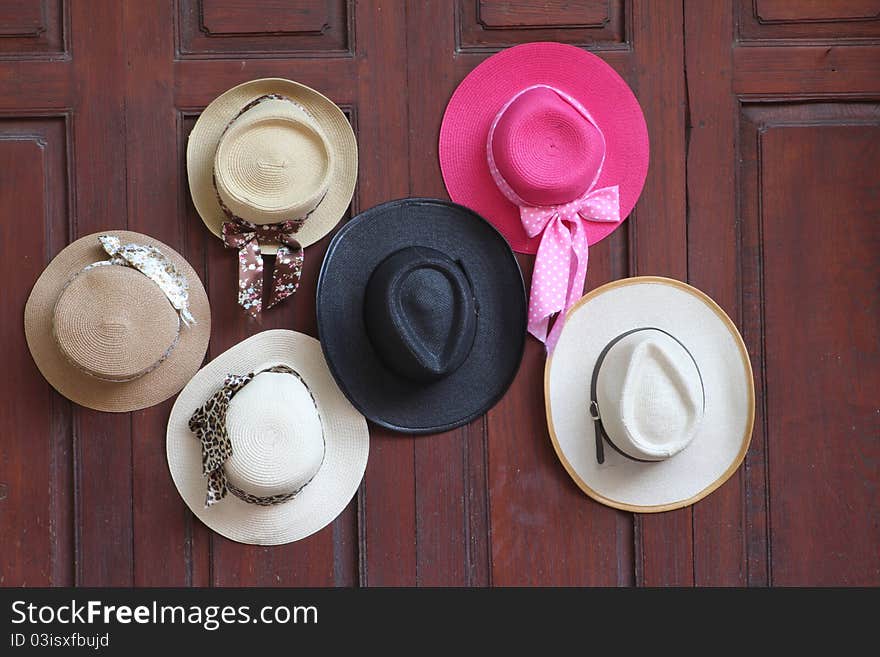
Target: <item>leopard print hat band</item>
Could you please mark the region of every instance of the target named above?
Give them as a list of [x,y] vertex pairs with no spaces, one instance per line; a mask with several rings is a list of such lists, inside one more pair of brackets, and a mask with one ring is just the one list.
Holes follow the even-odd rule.
[[[202,474],[206,479],[207,491],[205,501],[206,509],[218,503],[230,492],[244,502],[261,506],[270,506],[284,503],[292,499],[313,480],[314,475],[294,490],[269,496],[257,496],[244,491],[229,481],[225,467],[226,463],[233,453],[233,447],[227,431],[227,414],[231,399],[257,376],[265,372],[288,374],[297,378],[309,393],[317,411],[317,405],[313,393],[300,375],[290,367],[285,365],[276,365],[262,370],[241,375],[227,374],[221,387],[201,406],[190,417],[188,425],[190,430],[201,443],[202,465]],[[326,455],[326,442],[322,426],[321,436],[324,453]]]

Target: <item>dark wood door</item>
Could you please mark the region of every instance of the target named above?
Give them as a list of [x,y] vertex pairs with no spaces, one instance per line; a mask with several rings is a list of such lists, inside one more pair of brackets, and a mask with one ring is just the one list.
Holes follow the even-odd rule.
[[[535,3],[522,0],[351,1],[128,0],[0,0],[0,339],[6,355],[0,409],[0,585],[455,585],[562,584],[655,585],[880,584],[880,406],[880,182],[880,7],[876,0],[589,0]],[[661,274],[689,281],[714,296],[742,330],[753,360],[759,404],[753,440],[745,465],[726,485],[690,509],[641,517],[600,506],[579,493],[555,457],[544,425],[542,348],[531,340],[521,370],[508,395],[487,416],[448,434],[413,439],[371,427],[371,459],[358,497],[331,526],[300,543],[271,548],[241,546],[213,534],[191,516],[174,489],[165,463],[164,432],[171,402],[127,415],[102,414],[73,406],[44,383],[30,358],[22,330],[22,311],[31,287],[48,260],[75,237],[103,229],[128,227],[172,244],[197,268],[209,292],[215,321],[209,358],[259,330],[284,326],[315,335],[314,296],[317,269],[329,238],[308,249],[302,290],[255,325],[235,306],[235,262],[199,220],[188,197],[184,160],[186,137],[201,109],[220,92],[244,80],[270,76],[289,77],[319,89],[344,107],[359,138],[361,167],[352,213],[389,199],[412,195],[445,196],[435,151],[442,112],[455,85],[482,59],[504,47],[533,40],[558,40],[589,48],[610,62],[632,86],[646,111],[653,157],[643,197],[625,227],[592,249],[587,287],[635,274]],[[528,277],[532,258],[519,258]]]

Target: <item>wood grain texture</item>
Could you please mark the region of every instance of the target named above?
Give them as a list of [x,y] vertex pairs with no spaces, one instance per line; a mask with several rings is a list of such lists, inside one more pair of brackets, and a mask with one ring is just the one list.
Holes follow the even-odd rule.
[[43,114],[47,110],[53,110],[56,114],[72,107],[73,85],[74,81],[72,61],[49,62],[34,60],[21,61],[0,59],[0,87],[4,92],[0,97],[0,112],[16,115],[26,115]]
[[3,0],[0,4],[0,59],[20,60],[25,59],[54,59],[64,56],[67,44],[67,13],[65,0]]
[[[99,3],[71,3],[71,45],[77,56],[73,61],[73,77],[75,81],[72,145],[72,174],[75,184],[70,239],[110,228],[127,228],[125,97],[125,65],[123,7],[118,2],[107,0]],[[74,407],[74,447],[76,456],[77,583],[83,585],[133,585],[134,539],[132,521],[132,416],[125,414],[110,414]],[[100,40],[93,37],[95,29],[104,35]]]
[[[687,280],[686,174],[683,156],[686,147],[685,124],[687,105],[684,72],[684,35],[681,28],[684,18],[681,5],[664,2],[662,12],[655,3],[641,2],[633,6],[633,26],[637,72],[651,70],[650,74],[637,75],[635,89],[645,113],[651,145],[651,160],[644,190],[631,221],[633,241],[630,248],[632,274],[658,275]],[[642,516],[637,519],[636,569],[637,583],[644,585],[693,585],[693,533],[692,508]],[[663,66],[656,66],[656,55],[663,51]]]
[[745,41],[766,41],[813,42],[821,40],[832,40],[837,43],[875,41],[880,35],[880,4],[875,0],[737,0],[738,19],[740,36]]
[[[22,281],[0,289],[0,338],[8,348],[8,376],[0,381],[0,585],[348,586],[363,585],[880,585],[878,472],[880,288],[880,188],[880,26],[872,0],[626,0],[529,3],[514,0],[397,2],[386,0],[311,0],[301,3],[247,0],[169,0],[161,3],[0,0],[0,267],[5,279]],[[558,462],[546,431],[542,389],[544,353],[532,339],[511,390],[486,416],[445,435],[413,438],[372,427],[368,471],[356,498],[331,526],[300,542],[271,548],[240,545],[217,536],[195,519],[177,495],[165,463],[165,426],[172,401],[133,414],[113,415],[77,408],[46,385],[27,352],[21,317],[31,286],[47,262],[74,238],[100,229],[125,227],[155,236],[185,255],[205,282],[214,312],[209,359],[262,329],[284,327],[316,335],[314,299],[318,268],[331,235],[309,248],[300,292],[255,323],[237,307],[235,256],[205,229],[189,199],[185,168],[186,138],[203,107],[234,84],[260,77],[287,77],[312,86],[343,106],[360,141],[360,177],[351,213],[406,195],[446,196],[437,161],[437,137],[444,107],[456,85],[480,62],[503,47],[534,40],[558,40],[595,50],[629,82],[644,108],[651,140],[651,166],[644,193],[627,224],[591,249],[586,289],[626,276],[653,273],[688,280],[714,297],[741,329],[753,363],[758,404],[753,439],[744,466],[727,484],[691,509],[640,517],[601,506],[582,494]],[[528,283],[534,257],[518,256]]]
[[[15,386],[15,393],[7,389],[0,404],[0,421],[5,437],[0,448],[0,549],[6,557],[5,568],[0,570],[0,585],[69,585],[73,583],[74,518],[73,483],[71,404],[55,393],[41,377],[29,355],[20,315],[7,312],[0,326],[0,335],[7,350],[7,365],[4,380]],[[6,280],[22,280],[22,285],[5,285],[0,293],[0,307],[23,309],[31,288],[51,256],[65,244],[68,219],[68,187],[66,147],[67,126],[65,116],[0,120],[0,196],[1,202],[0,247],[3,251],[2,268]],[[21,222],[27,222],[28,230],[21,231]]]
[[[170,5],[158,7],[143,2],[126,2],[124,18],[129,49],[128,66],[131,74],[126,77],[126,140],[134,146],[126,151],[128,215],[128,228],[154,237],[176,248],[191,262],[198,273],[204,275],[202,252],[205,239],[201,234],[193,245],[185,239],[187,226],[179,201],[187,188],[178,173],[180,162],[177,124],[178,116],[173,107],[172,63],[169,58],[156,58],[154,52],[171,52],[174,35],[162,27],[173,19]],[[190,514],[180,503],[180,498],[170,476],[164,452],[164,432],[173,399],[133,414],[132,433],[133,482],[134,582],[141,586],[182,586],[194,583],[193,571],[204,567],[193,563],[193,559],[205,559],[204,550],[194,549],[194,538],[187,534],[192,522]],[[164,564],[162,568],[154,568],[154,561]]]
[[[576,2],[553,0],[537,3],[526,0],[455,0],[456,38],[458,50],[483,53],[492,52],[517,44],[535,41],[558,41],[607,49],[627,49],[627,2],[620,0],[580,0]],[[425,7],[435,6],[435,10],[449,13],[449,2],[436,7],[436,2],[426,2]],[[421,3],[412,3],[418,13]]]
[[335,2],[324,0],[301,0],[295,4],[282,0],[262,0],[258,11],[249,0],[199,0],[200,18],[200,27],[203,32],[211,36],[224,35],[270,34],[309,34],[318,35],[331,27],[331,5],[339,5]]
[[[487,520],[487,498],[483,454],[486,436],[486,418],[480,418],[468,425],[435,438],[417,439],[414,445],[415,493],[417,532],[417,583],[424,585],[487,585],[489,575]],[[437,50],[422,54],[415,53],[407,59],[408,117],[410,140],[408,146],[409,195],[448,198],[440,175],[437,136],[445,106],[458,81],[451,75],[449,57],[436,57],[437,51],[451,53],[454,49],[454,16],[440,3],[425,3],[410,7],[407,13],[407,33],[414,33],[423,25],[433,25],[443,40],[436,43]]]
[[754,0],[754,12],[756,17],[764,23],[777,22],[823,22],[868,20],[880,18],[880,3],[876,0]]
[[[356,210],[365,209],[384,201],[407,196],[409,192],[408,159],[409,137],[406,87],[406,58],[401,56],[399,47],[407,48],[406,6],[398,2],[380,0],[374,4],[369,14],[357,20],[355,86],[358,100],[359,174]],[[360,583],[364,585],[412,585],[416,583],[418,570],[417,546],[415,441],[424,439],[398,435],[371,424],[370,457],[363,486],[364,498],[361,510],[360,545]]]
[[16,36],[35,37],[46,31],[45,19],[43,9],[43,3],[30,0],[8,0],[0,6],[0,37]]
[[[748,107],[742,132],[755,140],[744,151],[744,235],[750,258],[747,262],[749,293],[761,296],[758,330],[752,338],[761,338],[764,357],[764,449],[770,582],[774,584],[876,584],[878,576],[877,554],[878,506],[876,479],[878,452],[878,416],[876,397],[866,392],[877,387],[877,291],[880,284],[877,267],[878,231],[870,217],[877,216],[878,186],[870,177],[851,176],[846,164],[855,156],[868,167],[880,156],[876,147],[880,113],[876,104],[789,105]],[[834,217],[836,230],[828,231],[828,217]]]
[[[711,296],[740,327],[741,322],[738,238],[736,210],[736,123],[738,107],[731,85],[733,63],[730,43],[734,35],[733,15],[723,3],[685,2],[685,26],[687,41],[686,80],[688,93],[687,198],[688,281]],[[744,466],[722,487],[693,508],[694,583],[698,585],[727,586],[744,586],[747,581],[744,474],[750,464],[748,460]],[[704,30],[705,25],[716,26],[713,30]]]
[[[871,124],[839,125],[771,128],[761,136],[761,219],[765,252],[778,249],[776,257],[765,257],[764,281],[765,339],[768,375],[766,385],[771,482],[781,482],[783,490],[771,497],[770,514],[773,584],[788,585],[809,581],[818,585],[879,585],[880,581],[877,547],[880,543],[880,495],[876,480],[880,459],[880,412],[876,393],[880,388],[880,357],[876,341],[880,331],[880,274],[877,267],[880,239],[876,218],[880,215],[880,185],[876,178],[849,175],[853,161],[868,170],[880,168],[880,107],[875,105]],[[834,229],[829,231],[828,218],[833,217]]]
[[583,2],[573,3],[568,0],[546,0],[540,4],[523,0],[479,0],[477,4],[477,20],[484,29],[571,26],[603,28],[612,18],[612,3],[607,0],[590,0]]
[[[352,43],[354,0],[300,0],[296,2],[285,0],[177,0],[177,51],[180,58],[276,57],[280,55],[297,57],[350,56]],[[163,21],[159,25],[167,31],[169,23]]]
[[841,47],[831,44],[826,46],[758,47],[743,47],[734,49],[734,89],[737,94],[761,97],[765,96],[862,98],[880,96],[880,59],[877,55],[878,46],[851,46]]

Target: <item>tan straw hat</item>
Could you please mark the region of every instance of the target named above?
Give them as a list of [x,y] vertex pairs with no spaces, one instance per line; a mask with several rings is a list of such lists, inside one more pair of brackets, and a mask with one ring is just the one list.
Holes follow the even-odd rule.
[[202,363],[209,342],[211,319],[207,295],[197,274],[181,255],[156,239],[131,231],[109,231],[80,238],[61,251],[49,264],[35,284],[25,308],[24,321],[27,341],[34,361],[47,381],[61,394],[82,406],[108,412],[126,412],[155,405],[178,392]]
[[[228,216],[221,205],[221,200],[232,213],[254,224],[264,225],[309,216],[295,236],[303,248],[319,240],[336,226],[350,204],[356,182],[358,157],[356,140],[351,126],[342,111],[329,99],[313,89],[292,81],[278,78],[268,78],[246,82],[223,93],[205,108],[189,136],[187,148],[187,168],[192,199],[206,226],[219,238]],[[261,244],[263,253],[274,254],[277,244]]]
[[603,504],[634,512],[657,512],[680,508],[700,500],[724,483],[742,462],[750,443],[755,409],[754,386],[748,354],[736,327],[720,307],[705,294],[683,282],[657,277],[636,277],[609,283],[587,294],[569,313],[556,348],[545,369],[545,398],[551,439],[562,464],[583,491]]
[[367,422],[344,397],[331,376],[317,340],[297,332],[278,329],[258,333],[226,351],[200,370],[181,392],[171,412],[167,432],[167,456],[172,478],[186,504],[203,523],[223,536],[242,543],[273,545],[299,540],[325,527],[342,512],[357,491],[366,468],[369,446]]
[[267,299],[267,308],[279,303],[297,291],[303,265],[303,248],[319,240],[335,227],[351,203],[357,176],[357,145],[352,128],[342,111],[329,99],[309,87],[288,80],[271,78],[251,81],[232,88],[211,102],[200,116],[189,137],[187,149],[188,176],[193,203],[208,228],[230,248],[237,248],[239,273],[238,303],[255,318],[260,316],[263,305],[263,253],[276,254],[271,291]]

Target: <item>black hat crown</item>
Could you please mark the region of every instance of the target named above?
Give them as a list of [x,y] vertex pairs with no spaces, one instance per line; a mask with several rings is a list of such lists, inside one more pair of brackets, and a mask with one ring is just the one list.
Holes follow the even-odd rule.
[[367,284],[364,307],[364,317],[368,336],[372,345],[383,362],[400,375],[419,382],[430,382],[444,378],[456,370],[466,359],[472,347],[476,333],[478,311],[470,281],[461,263],[432,248],[415,246],[396,251],[379,264],[373,272]]

